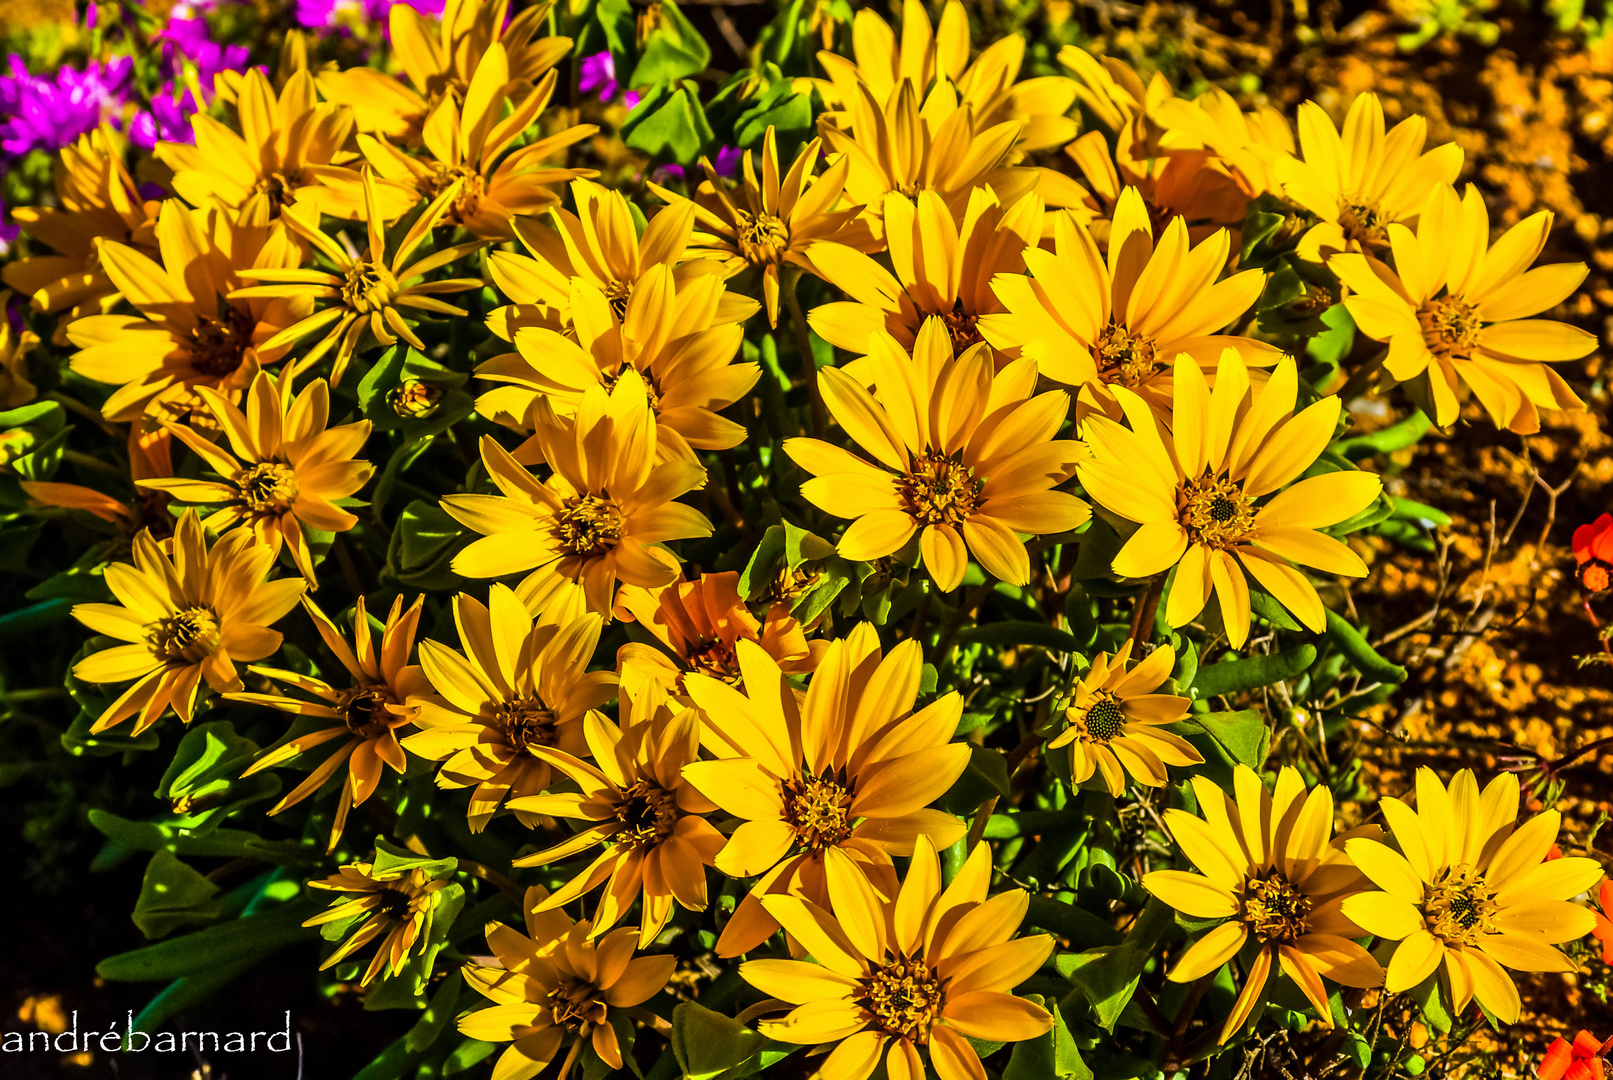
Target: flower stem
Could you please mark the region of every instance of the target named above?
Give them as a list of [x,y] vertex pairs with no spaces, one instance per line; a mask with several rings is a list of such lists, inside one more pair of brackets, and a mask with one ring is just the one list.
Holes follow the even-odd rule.
[[[1166,572],[1161,572],[1154,577],[1134,608],[1129,634],[1130,639],[1140,644],[1143,640],[1151,640],[1156,615],[1166,577]],[[1147,630],[1147,638],[1139,637]]]

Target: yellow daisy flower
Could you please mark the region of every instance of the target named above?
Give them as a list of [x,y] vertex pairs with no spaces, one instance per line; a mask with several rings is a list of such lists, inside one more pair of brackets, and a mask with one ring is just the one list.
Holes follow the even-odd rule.
[[1597,860],[1582,857],[1548,858],[1560,826],[1560,813],[1551,809],[1517,825],[1520,797],[1517,775],[1503,772],[1481,790],[1471,770],[1460,770],[1447,787],[1428,767],[1420,767],[1416,776],[1417,809],[1393,797],[1378,802],[1399,852],[1378,840],[1351,839],[1347,853],[1382,892],[1364,892],[1345,900],[1344,914],[1381,939],[1398,942],[1389,963],[1385,990],[1391,994],[1409,990],[1440,971],[1459,1014],[1473,998],[1503,1023],[1517,1023],[1521,1009],[1518,989],[1505,969],[1526,972],[1570,972],[1577,964],[1554,946],[1583,937],[1597,925],[1593,911],[1568,901],[1596,885],[1603,871]]
[[1230,173],[1251,199],[1265,193],[1282,194],[1278,164],[1297,150],[1293,130],[1285,116],[1271,105],[1263,105],[1245,114],[1233,96],[1219,87],[1212,87],[1192,100],[1175,97],[1160,102],[1153,118],[1169,136],[1168,141],[1189,140],[1211,152],[1217,165]]
[[599,385],[582,394],[575,417],[562,419],[541,397],[534,406],[535,437],[553,474],[541,483],[489,436],[481,442],[482,461],[501,495],[464,494],[444,497],[442,507],[457,521],[482,535],[454,557],[453,571],[467,577],[491,579],[530,570],[518,590],[524,602],[548,621],[570,621],[585,611],[609,615],[619,581],[652,589],[679,577],[680,561],[662,545],[668,541],[709,536],[713,525],[697,510],[672,500],[705,484],[706,472],[698,462],[680,457],[656,463],[657,427],[641,378],[628,370],[609,392]]
[[147,255],[157,255],[154,228],[160,202],[142,199],[123,161],[124,137],[105,124],[62,148],[52,175],[56,206],[11,207],[10,217],[32,241],[47,246],[56,254],[39,254],[9,262],[0,272],[4,283],[30,299],[34,310],[50,314],[62,313],[56,344],[66,343],[62,328],[79,317],[111,310],[121,298],[117,287],[100,263],[96,243],[103,238],[131,246]]
[[1435,188],[1454,183],[1464,161],[1461,147],[1449,142],[1424,153],[1427,125],[1423,116],[1412,114],[1387,132],[1382,106],[1377,94],[1363,93],[1354,98],[1340,132],[1322,107],[1309,100],[1300,106],[1297,127],[1301,156],[1286,155],[1277,162],[1277,173],[1287,198],[1320,219],[1300,239],[1296,253],[1301,258],[1318,263],[1339,252],[1382,252],[1389,246],[1389,224],[1413,225]]
[[958,354],[982,340],[976,324],[981,316],[1004,310],[991,286],[995,274],[1019,274],[1025,270],[1024,250],[1040,243],[1045,213],[1041,197],[1031,192],[1006,207],[989,186],[970,191],[964,215],[958,220],[934,191],[920,191],[916,201],[895,193],[885,196],[882,207],[884,237],[894,274],[857,248],[829,241],[812,244],[807,253],[823,277],[852,298],[815,307],[809,314],[809,324],[827,342],[861,356],[869,351],[870,334],[884,330],[906,348],[912,348],[922,323],[931,316],[943,319]]
[[101,266],[138,315],[91,315],[75,320],[66,335],[80,349],[70,360],[71,369],[88,379],[118,386],[101,408],[105,416],[114,421],[131,421],[143,412],[174,417],[202,406],[195,388],[209,386],[232,400],[249,385],[261,366],[280,360],[286,347],[265,348],[267,340],[308,313],[311,302],[304,298],[255,298],[233,301],[228,298],[242,283],[238,271],[249,268],[293,268],[301,262],[300,253],[283,229],[264,230],[233,226],[221,210],[192,210],[174,199],[163,204],[156,229],[161,264],[131,246],[106,240],[99,245]]
[[[345,163],[353,156],[343,151],[353,134],[352,112],[344,106],[318,102],[314,80],[305,70],[292,75],[278,94],[262,71],[251,69],[240,84],[236,106],[240,133],[202,111],[190,117],[196,145],[160,142],[153,156],[173,171],[173,190],[196,208],[223,207],[242,225],[266,226],[290,207],[311,226],[321,214],[354,219],[364,212],[359,174]],[[382,208],[387,220],[393,220],[414,204],[407,190],[388,185],[382,192]]]
[[1514,226],[1490,246],[1488,212],[1476,188],[1469,184],[1461,200],[1448,185],[1437,189],[1424,208],[1415,232],[1398,223],[1387,226],[1396,268],[1359,253],[1336,255],[1327,264],[1351,291],[1344,303],[1364,335],[1389,344],[1384,367],[1442,427],[1454,422],[1459,412],[1458,387],[1465,384],[1487,411],[1496,426],[1527,434],[1539,431],[1538,409],[1583,409],[1585,405],[1548,363],[1582,358],[1597,348],[1597,337],[1565,323],[1531,318],[1570,297],[1589,272],[1584,263],[1559,263],[1528,269],[1544,248],[1554,215],[1542,210]]
[[1368,882],[1346,853],[1346,847],[1381,831],[1369,825],[1334,838],[1334,808],[1331,790],[1320,785],[1308,791],[1298,771],[1284,766],[1271,793],[1248,765],[1236,765],[1231,795],[1203,776],[1190,777],[1200,813],[1166,810],[1166,826],[1178,846],[1200,873],[1165,869],[1145,874],[1143,887],[1176,910],[1195,919],[1227,919],[1195,942],[1179,959],[1167,978],[1184,984],[1209,975],[1234,958],[1252,937],[1259,948],[1219,1038],[1223,1044],[1245,1024],[1276,966],[1289,977],[1312,1004],[1325,1027],[1334,1026],[1323,978],[1347,987],[1366,988],[1382,985],[1384,972],[1378,962],[1353,940],[1366,935],[1342,910]]
[[604,884],[604,890],[595,909],[590,937],[597,937],[619,922],[636,901],[643,899],[638,945],[645,948],[663,929],[673,913],[674,902],[690,911],[703,912],[709,905],[705,867],[712,865],[727,839],[703,817],[717,808],[682,777],[682,767],[698,758],[701,726],[693,710],[650,709],[624,694],[622,705],[626,721],[621,729],[597,713],[584,717],[584,729],[595,766],[557,749],[533,746],[532,752],[575,783],[580,791],[525,796],[510,801],[511,809],[583,822],[582,830],[563,841],[514,860],[514,867],[539,867],[559,863],[602,844],[606,847],[592,862],[542,903],[542,909],[558,908]]
[[386,256],[386,222],[374,173],[367,169],[362,177],[368,243],[367,256],[352,255],[331,236],[291,215],[286,220],[291,229],[334,263],[334,272],[315,268],[253,269],[242,271],[240,277],[258,284],[231,293],[232,300],[256,297],[303,297],[316,301],[337,300],[289,326],[264,343],[266,349],[289,346],[323,329],[326,335],[298,359],[290,372],[294,377],[315,365],[333,346],[337,348],[329,384],[335,387],[362,341],[389,348],[401,338],[420,351],[427,348],[406,322],[403,308],[466,318],[470,312],[433,298],[437,295],[481,288],[481,277],[425,280],[426,275],[484,247],[484,240],[444,247],[410,264],[410,256],[441,222],[461,190],[458,180],[448,186],[422,211],[399,242],[390,260]]
[[[479,833],[506,799],[538,794],[549,788],[553,775],[550,763],[533,752],[536,747],[553,746],[575,755],[588,753],[584,718],[615,695],[616,677],[612,672],[585,670],[598,644],[603,621],[596,615],[585,615],[567,624],[536,624],[511,589],[494,584],[486,607],[465,593],[454,597],[454,612],[464,653],[427,639],[419,644],[419,662],[434,693],[407,700],[418,709],[415,722],[422,730],[402,740],[407,751],[443,763],[436,778],[439,788],[474,787],[467,813],[471,830]],[[531,829],[539,823],[537,815],[517,809],[517,818]]]
[[249,525],[257,540],[277,557],[283,544],[289,546],[293,560],[311,588],[317,588],[313,554],[305,531],[309,528],[340,533],[356,526],[358,518],[334,503],[357,492],[375,471],[372,463],[354,458],[371,434],[368,419],[327,429],[330,390],[323,379],[312,380],[293,400],[287,391],[290,383],[260,372],[249,390],[245,411],[206,386],[198,391],[227,438],[229,449],[208,441],[191,429],[171,424],[169,430],[219,475],[216,481],[174,477],[139,480],[139,486],[164,492],[183,502],[221,506],[203,524],[219,533],[241,524]]
[[[512,303],[492,311],[487,324],[499,337],[512,342],[521,327],[536,326],[576,336],[572,293],[579,285],[603,294],[618,321],[625,320],[630,297],[653,269],[669,269],[676,287],[688,286],[694,278],[719,273],[720,267],[689,249],[695,220],[690,207],[667,207],[650,218],[641,237],[624,194],[578,178],[569,185],[578,213],[556,206],[548,211],[552,227],[532,218],[518,218],[513,224],[515,235],[529,254],[494,249],[487,259],[494,284]],[[741,323],[757,310],[754,300],[724,293],[719,302],[718,323]]]
[[1099,771],[1110,794],[1117,799],[1124,792],[1126,773],[1143,786],[1160,787],[1168,782],[1167,765],[1182,767],[1203,763],[1202,755],[1185,740],[1160,728],[1187,716],[1190,699],[1153,692],[1170,676],[1176,662],[1172,646],[1161,645],[1135,666],[1129,664],[1134,641],[1130,638],[1112,658],[1106,651],[1093,658],[1088,672],[1077,684],[1064,711],[1069,726],[1047,744],[1049,751],[1070,746],[1073,780],[1080,785]]
[[707,179],[699,185],[692,200],[651,183],[649,188],[672,208],[688,209],[700,225],[691,254],[721,260],[728,275],[759,271],[770,326],[777,327],[781,274],[788,267],[822,276],[807,254],[808,246],[832,240],[862,251],[876,246],[870,231],[859,220],[864,208],[843,199],[850,162],[842,156],[829,163],[821,175],[812,175],[822,149],[822,139],[810,141],[780,179],[775,129],[769,124],[760,153],[762,173],[758,182],[752,150],[745,151],[738,183],[722,180],[706,158],[700,160]]
[[267,812],[274,816],[320,790],[346,764],[348,777],[343,781],[327,852],[334,851],[343,832],[350,809],[367,801],[379,786],[384,765],[401,775],[408,764],[398,739],[398,730],[412,723],[417,709],[407,701],[430,691],[421,667],[409,664],[424,598],[419,596],[406,611],[401,596],[395,599],[383,628],[379,653],[375,646],[363,595],[355,603],[352,647],[332,620],[305,596],[302,603],[326,645],[351,678],[351,685],[339,688],[326,681],[293,671],[256,665],[248,667],[252,673],[301,692],[304,696],[242,692],[225,695],[230,700],[259,704],[285,712],[332,722],[303,732],[263,755],[242,773],[243,778],[277,766],[336,739],[344,740],[298,785]]
[[[515,87],[505,46],[494,42],[475,70],[462,104],[452,96],[444,97],[432,110],[423,127],[424,155],[410,155],[381,136],[360,134],[357,141],[366,159],[382,177],[433,199],[458,181],[459,187],[447,217],[479,237],[492,240],[512,239],[512,217],[539,214],[560,202],[553,185],[582,176],[598,175],[592,170],[548,167],[543,164],[559,152],[598,131],[595,125],[576,125],[512,150],[526,131],[537,124],[555,89],[557,73],[549,70],[519,102],[514,101]],[[511,114],[503,116],[504,104],[511,103]]]
[[521,9],[511,19],[509,0],[447,0],[440,22],[404,4],[391,7],[388,30],[393,52],[411,86],[377,69],[358,66],[318,73],[319,90],[330,100],[351,107],[359,131],[406,143],[416,140],[431,110],[444,99],[464,101],[480,64],[496,42],[506,52],[510,79],[531,84],[571,52],[572,38],[539,36],[554,5],[552,0]]
[[1244,360],[1230,348],[1223,354],[1212,393],[1198,366],[1179,359],[1168,431],[1143,398],[1121,387],[1115,390],[1131,428],[1096,414],[1086,420],[1081,432],[1092,456],[1076,467],[1083,488],[1101,507],[1138,526],[1113,560],[1113,572],[1126,578],[1147,578],[1177,568],[1165,611],[1172,627],[1184,626],[1200,614],[1213,588],[1231,646],[1241,649],[1251,624],[1247,574],[1315,633],[1325,629],[1325,612],[1316,589],[1292,563],[1334,574],[1365,577],[1368,568],[1347,545],[1316,530],[1347,520],[1374,502],[1382,488],[1378,476],[1365,471],[1334,471],[1294,482],[1317,458],[1335,433],[1341,404],[1336,397],[1323,398],[1296,414],[1298,378],[1293,358],[1285,358],[1264,386],[1252,387]]
[[460,1018],[457,1029],[470,1039],[512,1043],[499,1057],[493,1073],[496,1080],[530,1080],[546,1069],[569,1038],[573,1041],[557,1075],[568,1076],[585,1044],[612,1070],[624,1069],[621,1048],[610,1018],[611,1010],[630,1010],[664,989],[678,961],[674,955],[634,956],[635,930],[623,927],[595,941],[589,921],[573,923],[564,911],[542,907],[548,891],[536,885],[527,890],[522,905],[527,935],[498,923],[488,924],[487,941],[500,966],[468,964],[461,970],[467,983],[494,1004]]
[[1264,290],[1264,273],[1249,269],[1218,281],[1231,253],[1229,233],[1221,229],[1193,247],[1184,220],[1173,218],[1157,241],[1145,206],[1136,188],[1127,188],[1117,204],[1105,255],[1089,230],[1067,215],[1055,215],[1055,251],[1032,247],[1024,252],[1028,275],[1006,274],[993,279],[993,288],[1005,312],[980,316],[977,329],[985,340],[1010,356],[1031,356],[1043,376],[1080,389],[1081,415],[1095,409],[1118,418],[1114,387],[1131,389],[1161,409],[1169,400],[1174,359],[1184,354],[1203,367],[1211,367],[1224,349],[1233,346],[1252,358],[1277,360],[1277,349],[1251,339],[1215,333],[1242,318]]
[[684,687],[701,713],[703,747],[717,759],[686,765],[685,779],[723,810],[743,820],[714,862],[729,877],[758,879],[727,924],[715,947],[719,957],[735,956],[755,948],[779,928],[761,901],[770,894],[791,893],[828,905],[825,872],[830,852],[864,867],[863,872],[894,888],[893,856],[909,856],[921,836],[944,848],[964,835],[964,823],[931,805],[960,777],[971,756],[968,746],[950,741],[962,714],[963,700],[955,691],[915,711],[923,659],[917,641],[904,641],[885,655],[873,627],[859,623],[847,638],[831,643],[803,695],[758,644],[741,638],[735,648],[744,679],[743,691],[709,675],[689,674]]
[[986,1074],[972,1040],[997,1045],[1036,1038],[1052,1029],[1053,1019],[1043,1007],[1013,995],[1012,989],[1036,972],[1052,953],[1055,940],[1047,933],[1015,938],[1028,907],[1029,894],[1020,888],[986,898],[992,874],[990,845],[978,843],[953,882],[943,888],[936,843],[920,836],[904,882],[888,896],[879,893],[848,858],[835,851],[827,864],[826,903],[781,894],[765,898],[766,907],[812,955],[813,962],[778,959],[753,960],[740,965],[740,977],[764,992],[794,1007],[781,1019],[759,1023],[762,1034],[783,1042],[812,1045],[835,1044],[814,1074],[826,1080],[867,1080],[883,1062],[889,1080],[920,1080],[928,1074],[918,1049],[923,1047],[939,1080],[977,1080]]
[[1051,490],[1071,476],[1082,451],[1079,442],[1054,438],[1066,418],[1069,397],[1060,390],[1034,396],[1036,373],[1031,360],[1018,361],[996,374],[990,350],[981,343],[954,357],[949,333],[940,318],[930,318],[921,328],[911,355],[883,331],[872,335],[867,363],[877,387],[871,395],[856,377],[830,367],[819,372],[828,410],[873,462],[823,441],[806,438],[786,439],[783,450],[812,477],[802,487],[802,496],[831,515],[855,518],[838,543],[839,554],[852,561],[869,561],[894,554],[917,536],[923,564],[941,591],[952,591],[962,582],[971,554],[992,577],[1020,586],[1031,580],[1030,558],[1020,534],[1049,535],[1076,529],[1090,517],[1090,507],[1072,494]]
[[[589,390],[612,387],[626,371],[635,371],[647,388],[663,456],[695,457],[693,450],[730,449],[746,440],[746,428],[718,413],[746,396],[761,376],[760,364],[735,361],[743,342],[742,320],[757,309],[754,301],[727,293],[718,274],[704,273],[687,276],[681,283],[676,269],[663,264],[649,267],[629,297],[620,319],[607,293],[581,280],[573,281],[569,301],[569,333],[540,326],[524,326],[514,331],[515,352],[497,355],[478,366],[477,376],[503,385],[478,397],[476,408],[482,415],[520,431],[533,431],[539,424],[532,411],[540,398],[560,416],[575,416]],[[535,435],[515,451],[515,459],[529,465],[541,460],[541,440]]]
[[322,880],[307,882],[310,888],[354,894],[351,899],[336,899],[328,909],[304,922],[302,926],[321,926],[364,914],[365,918],[353,927],[345,941],[320,965],[320,970],[328,969],[379,938],[381,943],[359,982],[366,987],[386,967],[395,976],[401,972],[412,949],[428,941],[440,891],[452,883],[449,876],[434,876],[425,868],[378,870],[374,862],[361,861],[340,868],[338,873]]
[[208,546],[201,521],[193,510],[181,515],[173,537],[160,544],[146,528],[133,539],[133,564],[111,563],[104,570],[105,579],[118,604],[92,603],[75,605],[72,615],[95,632],[128,642],[87,656],[72,669],[75,677],[87,683],[112,684],[133,681],[97,718],[91,729],[96,734],[136,716],[132,735],[138,735],[155,723],[171,706],[185,723],[191,722],[202,681],[219,694],[242,689],[235,663],[263,659],[279,649],[282,634],[267,628],[293,608],[307,586],[301,579],[266,581],[274,556],[246,530],[229,533]]

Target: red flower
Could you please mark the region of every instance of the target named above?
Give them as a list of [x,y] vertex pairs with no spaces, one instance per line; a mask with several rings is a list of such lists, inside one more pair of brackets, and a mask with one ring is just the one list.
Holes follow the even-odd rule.
[[1581,1030],[1572,1044],[1559,1037],[1550,1046],[1537,1071],[1538,1080],[1604,1080],[1604,1062],[1601,1058],[1613,1044],[1613,1038],[1603,1044],[1588,1032]]
[[1602,944],[1602,957],[1605,964],[1613,965],[1613,879],[1604,878],[1599,890],[1598,901],[1601,911],[1596,912],[1596,925],[1592,933]]
[[1572,544],[1577,564],[1577,572],[1582,588],[1591,593],[1602,593],[1613,587],[1613,515],[1604,513],[1591,524],[1578,527],[1573,534]]

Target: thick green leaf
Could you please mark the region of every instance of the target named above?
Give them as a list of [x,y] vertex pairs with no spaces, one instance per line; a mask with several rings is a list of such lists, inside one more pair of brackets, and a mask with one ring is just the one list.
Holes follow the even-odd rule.
[[1340,650],[1365,677],[1381,682],[1399,684],[1407,681],[1408,673],[1406,669],[1389,661],[1375,650],[1357,628],[1331,609],[1327,609],[1326,613],[1328,633]]
[[158,939],[183,926],[199,922],[210,922],[220,917],[219,886],[167,850],[158,850],[149,861],[132,917],[133,921],[147,939]]
[[155,851],[164,850],[179,856],[236,858],[251,857],[279,863],[306,863],[318,861],[318,855],[295,842],[266,841],[254,833],[243,830],[225,829],[195,830],[192,818],[173,818],[166,822],[154,821],[134,822],[101,809],[91,809],[88,814],[91,825],[111,840],[137,850]]
[[1160,938],[1173,920],[1172,910],[1156,898],[1150,899],[1121,944],[1114,947],[1062,954],[1055,960],[1056,968],[1076,987],[1071,997],[1085,1001],[1091,1008],[1100,1027],[1111,1031],[1135,993],[1143,969],[1152,955]]
[[1053,1018],[1053,1028],[1038,1038],[1017,1043],[1002,1074],[1002,1080],[1093,1080],[1093,1072],[1082,1059],[1074,1038],[1059,1012],[1057,1004],[1049,1002],[1047,1006]]
[[994,647],[1025,645],[1040,646],[1057,652],[1076,652],[1080,650],[1080,642],[1069,633],[1041,623],[1011,621],[990,623],[965,629],[958,633],[956,639],[959,644],[982,644]]
[[1258,770],[1264,763],[1270,748],[1271,732],[1260,710],[1250,709],[1233,712],[1221,712],[1192,715],[1190,722],[1198,725],[1225,750],[1232,760]]
[[661,84],[646,95],[623,122],[621,129],[626,145],[660,160],[691,166],[712,142],[714,136],[692,84]]
[[296,942],[314,939],[315,931],[300,924],[316,910],[311,904],[293,903],[274,910],[215,925],[191,934],[109,957],[97,965],[96,971],[103,978],[114,981],[158,981],[206,973],[221,965],[266,956]]
[[674,0],[660,0],[657,24],[640,42],[638,61],[625,81],[628,86],[643,86],[670,82],[695,76],[704,71],[710,60],[710,50],[704,38],[682,14]]
[[1268,685],[1290,678],[1309,668],[1315,659],[1316,649],[1308,644],[1301,644],[1275,654],[1248,657],[1200,667],[1195,676],[1192,687],[1195,698],[1204,699]]
[[673,1008],[671,1042],[673,1052],[686,1080],[712,1080],[756,1055],[769,1043],[768,1039],[731,1018],[692,1002],[684,1002]]

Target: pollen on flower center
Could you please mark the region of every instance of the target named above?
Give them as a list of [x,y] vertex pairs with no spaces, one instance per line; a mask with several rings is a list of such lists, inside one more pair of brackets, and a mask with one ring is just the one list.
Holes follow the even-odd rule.
[[1265,878],[1249,880],[1245,886],[1243,900],[1243,920],[1262,942],[1292,942],[1308,932],[1308,922],[1313,906],[1312,901],[1302,893],[1279,871],[1273,870]]
[[265,197],[273,207],[276,214],[285,206],[295,203],[294,189],[300,184],[303,178],[299,169],[288,173],[274,172],[258,181],[254,187],[255,193]]
[[623,792],[623,799],[616,808],[616,816],[622,827],[610,838],[615,843],[633,848],[651,847],[663,843],[673,832],[677,822],[676,798],[674,794],[651,782],[639,780]]
[[755,214],[742,210],[736,210],[736,235],[740,255],[753,265],[779,264],[789,243],[789,231],[787,225],[777,217],[769,214]]
[[1429,931],[1449,945],[1476,945],[1484,933],[1493,932],[1492,916],[1497,909],[1493,899],[1495,890],[1489,886],[1483,874],[1466,864],[1448,868],[1436,882],[1426,888],[1423,910]]
[[619,506],[612,500],[591,494],[583,494],[566,500],[560,513],[556,515],[554,528],[556,540],[561,549],[569,555],[586,557],[604,554],[614,547],[622,535],[624,522]]
[[1191,543],[1217,548],[1227,548],[1240,542],[1252,531],[1254,524],[1254,502],[1244,494],[1239,484],[1228,479],[1206,476],[1198,480],[1184,482],[1179,495],[1179,522],[1187,530]]
[[183,609],[170,616],[158,620],[146,626],[147,642],[153,653],[167,661],[182,660],[197,664],[217,651],[220,641],[220,627],[215,614],[207,607],[198,605]]
[[607,301],[618,323],[625,322],[626,313],[632,290],[632,282],[612,279],[605,286],[603,291]]
[[930,449],[911,458],[906,476],[898,478],[896,483],[903,510],[919,523],[926,525],[950,524],[961,525],[977,512],[982,502],[983,481],[975,477],[973,468],[964,464],[960,455],[949,456],[938,450]]
[[555,734],[556,720],[554,712],[536,697],[520,697],[500,703],[495,709],[494,718],[500,726],[508,746],[518,754],[529,753],[532,746],[552,746]]
[[252,320],[248,312],[229,307],[223,320],[201,315],[190,333],[189,353],[192,368],[200,374],[208,376],[223,376],[231,374],[241,365],[245,353],[251,344]]
[[387,393],[386,402],[395,414],[406,419],[423,419],[432,415],[438,407],[444,395],[442,388],[420,380],[405,379]]
[[1081,729],[1086,741],[1108,743],[1123,732],[1126,719],[1118,698],[1111,691],[1099,690],[1091,704],[1083,710],[1072,707],[1069,712],[1071,723]]
[[978,316],[966,312],[960,300],[955,303],[953,310],[941,316],[951,338],[955,355],[960,353],[983,340],[977,329]]
[[869,1020],[889,1036],[908,1039],[920,1044],[928,1043],[930,1029],[937,1023],[944,998],[944,986],[934,969],[918,958],[899,957],[870,972],[861,979],[862,992],[856,1003],[868,1014]]
[[1339,209],[1338,223],[1346,238],[1362,244],[1383,244],[1387,239],[1387,219],[1375,205],[1364,203],[1343,203]]
[[382,309],[391,305],[397,288],[396,278],[386,268],[367,261],[356,261],[348,268],[341,291],[344,304],[353,311],[365,313]]
[[413,905],[413,898],[401,889],[386,887],[375,893],[379,900],[376,910],[378,917],[395,921],[401,921],[410,915]]
[[1156,344],[1153,339],[1144,335],[1133,334],[1125,327],[1110,323],[1100,333],[1094,348],[1099,377],[1103,382],[1134,388],[1146,382],[1158,369]]
[[437,163],[430,178],[422,180],[418,185],[427,199],[433,199],[457,180],[462,181],[462,186],[448,215],[462,225],[465,220],[476,214],[485,189],[485,180],[479,172],[466,166]]
[[734,647],[718,637],[692,647],[688,653],[689,666],[694,670],[734,685],[741,681],[741,673]]
[[1478,317],[1476,307],[1459,297],[1445,296],[1425,303],[1418,309],[1418,318],[1426,345],[1436,355],[1448,358],[1466,358],[1477,345],[1482,325]]
[[799,843],[805,848],[814,851],[836,846],[851,833],[849,814],[852,796],[844,785],[828,777],[805,776],[783,781],[781,785],[784,807],[784,820],[795,832]]
[[346,694],[338,709],[348,729],[354,734],[364,738],[373,738],[381,735],[404,722],[404,718],[385,708],[389,704],[398,704],[396,698],[386,686],[352,687]]
[[236,480],[242,499],[250,509],[256,512],[281,512],[290,508],[300,493],[299,483],[293,469],[286,464],[275,462],[264,462],[253,465],[238,476]]
[[1587,592],[1595,594],[1604,592],[1613,586],[1613,565],[1600,559],[1592,558],[1580,564],[1577,573],[1581,587]]
[[599,1000],[600,990],[596,984],[571,976],[566,976],[548,995],[547,1002],[552,1012],[554,1025],[575,1032],[585,1032],[604,1021],[606,1010]]

